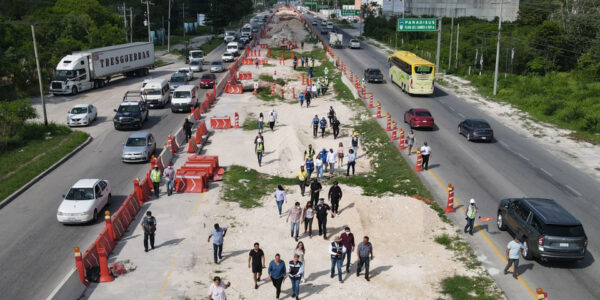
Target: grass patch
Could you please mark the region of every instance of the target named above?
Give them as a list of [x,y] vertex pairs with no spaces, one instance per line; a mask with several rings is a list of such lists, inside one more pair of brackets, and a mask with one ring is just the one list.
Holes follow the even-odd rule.
[[459,234],[452,236],[445,233],[441,235],[434,238],[434,241],[442,245],[447,249],[455,252],[457,261],[463,262],[468,269],[472,269],[481,266],[481,262],[477,258],[468,243],[463,240]]
[[276,176],[272,176],[258,172],[258,171],[241,166],[233,165],[226,172],[224,176],[223,199],[227,201],[239,203],[242,208],[250,208],[262,206],[260,199],[266,194],[274,191],[278,184],[287,185],[296,185],[298,181],[294,178],[287,178]]
[[168,64],[170,64],[160,59],[156,59],[158,60],[155,60],[154,66],[156,67],[160,67]]
[[249,113],[246,117],[242,125],[242,129],[245,130],[249,131],[258,130],[258,122],[256,117],[253,113]]
[[71,131],[68,127],[54,124],[51,124],[47,127],[42,124],[28,123],[26,131],[37,131],[35,138],[28,138],[23,146],[10,150],[2,152],[0,156],[0,179],[2,182],[2,189],[0,189],[0,202],[42,172],[61,159],[67,154],[80,145],[88,138],[88,134],[80,131]]
[[450,249],[452,242],[452,238],[446,233],[440,236],[436,237],[435,237],[434,241],[446,247],[446,249]]
[[279,93],[275,92],[273,96],[270,95],[271,93],[270,89],[259,89],[256,95],[256,97],[264,101],[271,102],[277,100],[285,101],[285,99],[281,97],[280,91]]
[[285,80],[281,78],[274,79],[273,76],[265,74],[261,74],[259,77],[260,80],[270,82],[274,82],[279,85],[282,86],[283,86],[286,84],[286,80]]
[[471,299],[476,300],[492,300],[501,298],[501,292],[496,289],[492,289],[489,287],[494,285],[493,281],[489,278],[484,276],[472,277],[460,276],[456,275],[451,277],[445,278],[442,282],[442,288],[441,292],[449,296],[453,299],[467,300]]
[[212,52],[212,51],[223,43],[224,43],[223,39],[213,37],[213,38],[200,46],[199,49],[204,51],[205,54]]
[[319,61],[326,57],[325,51],[322,49],[315,49],[311,51],[305,52],[300,53],[295,51],[291,51],[287,49],[271,48],[271,53],[269,57],[272,58],[276,59],[280,59],[282,54],[283,54],[285,59],[291,59],[291,53],[293,52],[295,57],[299,57],[302,56],[310,58],[314,58],[315,60],[319,60]]

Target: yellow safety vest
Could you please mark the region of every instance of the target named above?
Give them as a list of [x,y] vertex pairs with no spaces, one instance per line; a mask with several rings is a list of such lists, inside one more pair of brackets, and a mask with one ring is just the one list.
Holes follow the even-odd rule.
[[298,172],[297,176],[300,181],[304,181],[308,176],[308,174],[306,170],[304,171],[298,171]]
[[469,206],[467,210],[467,217],[471,219],[475,219],[477,211],[476,207],[473,205],[469,205]]
[[151,178],[152,182],[160,182],[161,180],[161,172],[156,170],[153,170],[150,175],[151,175]]
[[264,145],[261,143],[260,142],[257,146],[257,150],[255,151],[259,152],[263,152],[264,148]]

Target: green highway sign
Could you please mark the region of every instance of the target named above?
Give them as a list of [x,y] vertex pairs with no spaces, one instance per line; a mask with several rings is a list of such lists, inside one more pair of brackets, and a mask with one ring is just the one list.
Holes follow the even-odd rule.
[[306,1],[305,0],[304,5],[317,5],[317,2],[315,1]]
[[437,19],[432,18],[430,19],[416,19],[412,18],[410,19],[398,19],[397,27],[397,31],[405,32],[426,31],[437,31]]
[[320,9],[327,9],[330,7],[327,5],[318,5],[317,8]]
[[341,11],[341,15],[344,16],[359,16],[360,14],[360,10],[352,9],[347,10],[343,9]]

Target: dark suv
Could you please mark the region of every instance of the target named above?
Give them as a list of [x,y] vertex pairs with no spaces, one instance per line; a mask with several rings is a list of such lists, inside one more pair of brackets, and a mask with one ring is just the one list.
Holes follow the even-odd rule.
[[119,130],[126,127],[131,127],[141,129],[144,123],[148,118],[149,113],[145,101],[125,101],[120,104],[119,108],[114,110],[116,113],[113,119],[114,127],[115,129]]
[[364,70],[364,77],[366,81],[370,83],[372,82],[376,82],[383,83],[383,75],[381,71],[379,69],[375,68],[368,68]]
[[584,258],[588,241],[581,223],[563,207],[553,200],[536,198],[518,198],[514,199],[505,199],[501,201],[498,209],[497,222],[499,230],[510,230],[516,237],[523,237],[523,257],[529,260],[535,257],[545,260],[553,259],[558,260],[580,260]]

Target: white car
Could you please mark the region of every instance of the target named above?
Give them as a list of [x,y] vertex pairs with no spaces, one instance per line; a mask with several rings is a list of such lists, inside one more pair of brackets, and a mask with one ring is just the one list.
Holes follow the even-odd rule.
[[86,126],[91,124],[97,117],[97,111],[96,107],[90,104],[77,104],[68,112],[67,121],[67,126],[80,126],[78,125]]
[[326,20],[322,20],[321,25],[322,26],[327,26],[328,22]]
[[63,200],[58,208],[57,215],[57,221],[64,224],[85,223],[98,220],[98,214],[103,212],[102,210],[105,206],[110,204],[111,198],[111,186],[107,180],[95,179],[79,179],[70,189],[66,195],[63,195]]
[[222,55],[222,61],[227,62],[233,62],[235,59],[235,57],[233,53],[232,53],[227,52]]
[[201,72],[203,69],[203,61],[195,59],[196,60],[191,61],[190,65],[190,69],[194,72]]
[[354,49],[359,49],[361,48],[360,41],[359,41],[355,39],[351,39],[349,42],[349,48]]
[[185,80],[188,81],[192,80],[193,78],[193,72],[191,68],[189,67],[183,67],[185,68],[180,68],[178,71],[178,73],[181,73],[185,75]]

